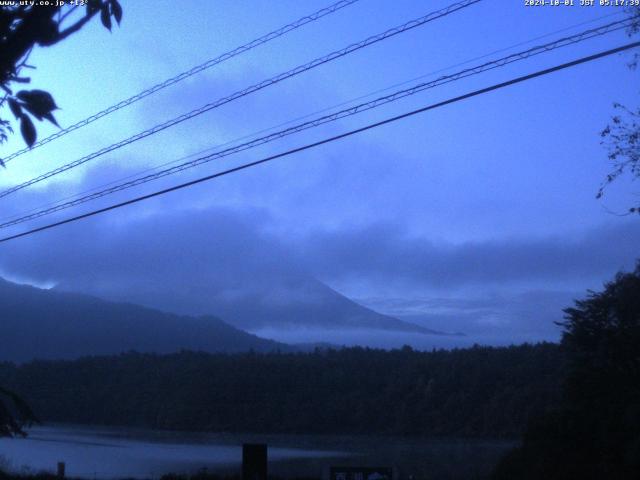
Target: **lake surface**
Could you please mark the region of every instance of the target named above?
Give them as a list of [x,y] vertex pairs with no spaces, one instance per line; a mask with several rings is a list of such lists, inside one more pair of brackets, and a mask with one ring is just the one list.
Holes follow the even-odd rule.
[[26,439],[0,439],[0,467],[25,472],[55,471],[57,462],[65,461],[67,476],[101,479],[120,478],[157,478],[166,473],[191,473],[205,468],[211,472],[226,474],[240,474],[242,443],[264,442],[268,444],[269,474],[285,477],[302,476],[321,478],[331,465],[376,466],[395,466],[403,479],[413,474],[416,478],[437,480],[483,478],[497,461],[514,444],[500,441],[422,440],[391,437],[356,436],[258,435],[204,434],[177,432],[161,432],[139,429],[57,425],[32,428]]

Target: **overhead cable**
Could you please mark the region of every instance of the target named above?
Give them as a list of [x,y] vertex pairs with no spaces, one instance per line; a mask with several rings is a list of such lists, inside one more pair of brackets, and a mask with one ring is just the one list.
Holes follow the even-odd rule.
[[124,182],[96,192],[0,223],[0,228],[6,228],[83,204],[90,201],[153,181],[222,158],[256,147],[299,132],[361,113],[421,92],[433,88],[527,59],[537,55],[571,45],[626,28],[630,23],[626,20],[614,22],[522,51],[473,67],[448,75],[442,76],[432,81],[420,83],[410,88],[397,91],[391,94],[302,123],[259,138],[200,157],[193,160]]
[[341,0],[331,5],[312,13],[243,45],[222,54],[190,69],[163,81],[69,126],[59,130],[49,136],[38,141],[30,147],[26,147],[17,151],[2,159],[6,163],[17,157],[92,123],[99,119],[135,103],[144,98],[168,87],[176,84],[194,75],[282,36],[307,24],[313,22],[355,3],[360,0]]
[[94,216],[186,188],[224,176],[314,148],[342,139],[425,112],[523,82],[592,61],[640,46],[640,42],[634,42],[628,44],[542,70],[474,91],[392,117],[315,142],[280,153],[187,182],[95,210],[0,239],[0,243],[20,238]]
[[89,161],[171,127],[240,98],[327,63],[366,47],[408,31],[477,3],[483,0],[464,0],[401,25],[348,46],[288,71],[280,74],[207,104],[199,108],[146,130],[57,168],[1,192],[0,198],[4,197],[25,188],[81,165]]

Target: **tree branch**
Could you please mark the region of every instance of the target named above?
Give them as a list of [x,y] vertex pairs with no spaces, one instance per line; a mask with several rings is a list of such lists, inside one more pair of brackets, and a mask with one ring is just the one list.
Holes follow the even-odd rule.
[[94,11],[87,14],[81,19],[66,29],[59,33],[54,44],[64,39],[68,36],[78,31],[89,21],[95,16],[98,11]]

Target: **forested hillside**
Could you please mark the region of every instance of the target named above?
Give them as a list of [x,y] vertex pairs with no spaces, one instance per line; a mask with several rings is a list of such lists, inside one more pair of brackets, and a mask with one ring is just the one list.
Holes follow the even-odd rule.
[[287,345],[258,337],[236,328],[213,316],[193,317],[175,315],[131,304],[109,302],[90,296],[36,288],[31,286],[12,283],[0,278],[0,301],[2,316],[0,324],[0,338],[2,342],[0,360],[21,362],[36,359],[72,359],[87,355],[111,355],[130,350],[164,353],[177,352],[185,349],[215,352],[270,351],[290,349]]
[[465,350],[420,352],[407,348],[391,351],[356,348],[318,351],[308,354],[210,354],[185,352],[167,355],[130,353],[117,356],[88,357],[73,361],[39,361],[17,366],[10,363],[0,364],[0,382],[23,394],[44,421],[140,426],[165,429],[247,432],[330,433],[364,433],[508,437],[520,434],[531,417],[539,415],[557,403],[563,359],[559,347],[553,343],[503,348],[477,347]]

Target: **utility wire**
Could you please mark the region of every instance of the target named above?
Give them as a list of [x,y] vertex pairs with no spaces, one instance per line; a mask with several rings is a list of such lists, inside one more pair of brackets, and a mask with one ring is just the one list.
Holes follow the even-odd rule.
[[254,132],[217,144],[187,155],[113,180],[67,196],[53,202],[47,202],[22,213],[10,215],[0,219],[0,223],[11,220],[30,213],[60,204],[65,201],[81,197],[109,186],[159,170],[170,165],[176,164],[212,151],[277,129],[314,116],[326,112],[330,111],[396,88],[407,85],[421,79],[429,78],[439,73],[447,71],[460,66],[467,65],[475,61],[487,58],[493,55],[511,50],[517,47],[531,43],[564,32],[614,16],[624,15],[622,11],[618,11],[600,16],[547,33],[461,62],[394,84],[306,114]]
[[487,58],[493,55],[511,50],[520,46],[526,45],[585,25],[591,24],[610,17],[624,15],[624,11],[615,11],[608,14],[602,15],[543,34],[487,53],[479,56],[408,79],[332,105],[259,130],[203,149],[167,162],[162,163],[84,190],[64,197],[58,200],[40,205],[22,213],[14,214],[1,218],[0,223],[43,209],[60,204],[62,202],[80,197],[112,185],[156,171],[168,166],[176,164],[212,151],[256,136],[280,128],[325,112],[330,111],[396,88],[407,85],[421,79],[429,78],[439,73],[447,71],[460,66],[467,65],[475,61]]
[[432,81],[418,84],[408,89],[400,90],[388,95],[327,115],[300,124],[190,161],[143,176],[87,195],[40,210],[0,223],[0,229],[5,228],[29,221],[50,214],[74,207],[84,203],[170,175],[243,151],[253,148],[299,132],[361,113],[438,86],[446,84],[472,76],[563,47],[571,45],[626,28],[630,24],[630,20],[622,20],[591,29],[516,53],[452,74],[444,76]]
[[339,58],[366,47],[448,15],[477,3],[483,0],[463,0],[437,11],[433,12],[381,33],[370,37],[290,70],[280,74],[203,106],[190,112],[153,127],[109,146],[15,186],[0,192],[0,198],[20,190],[85,163],[96,158],[195,117],[232,101],[260,90]]
[[313,22],[355,3],[360,0],[340,0],[334,4],[310,14],[241,46],[220,55],[151,87],[139,93],[121,101],[70,126],[60,130],[28,147],[19,150],[2,159],[6,163],[19,156],[87,125],[103,117],[128,106],[146,97],[163,89],[178,83],[194,75],[280,37],[309,23]]
[[345,138],[428,111],[500,89],[592,61],[640,46],[640,42],[634,42],[628,44],[542,70],[474,91],[392,117],[334,136],[264,158],[187,182],[99,209],[36,228],[0,239],[0,243],[2,243],[84,219],[103,213],[189,187],[278,159],[298,153]]

